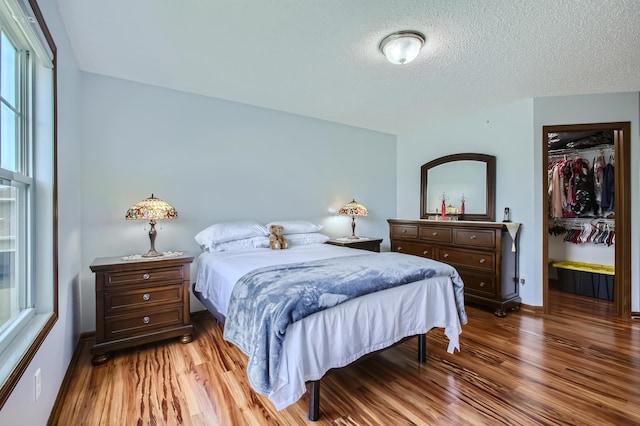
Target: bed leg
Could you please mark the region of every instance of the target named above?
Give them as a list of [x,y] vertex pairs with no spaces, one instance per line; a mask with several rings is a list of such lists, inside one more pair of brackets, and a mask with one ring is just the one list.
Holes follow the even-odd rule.
[[422,334],[418,335],[418,360],[421,364],[422,363],[426,362],[426,334]]
[[317,421],[319,417],[319,410],[320,388],[320,380],[310,381],[310,401],[308,417],[309,421]]

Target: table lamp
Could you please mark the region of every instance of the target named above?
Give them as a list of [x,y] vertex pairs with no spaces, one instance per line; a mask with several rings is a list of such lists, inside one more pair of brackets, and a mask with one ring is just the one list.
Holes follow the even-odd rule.
[[155,227],[157,220],[166,219],[176,219],[178,215],[174,207],[164,201],[157,198],[152,194],[150,198],[147,198],[137,203],[128,210],[125,217],[128,220],[136,220],[141,219],[148,220],[151,227],[149,232],[150,244],[150,250],[141,257],[156,257],[161,256],[164,254],[155,250],[155,241],[157,233]]
[[368,212],[366,208],[361,204],[357,202],[353,199],[352,201],[341,207],[339,211],[339,215],[346,215],[351,216],[352,220],[351,222],[352,234],[349,238],[354,239],[359,239],[355,233],[355,228],[356,224],[355,220],[355,216],[367,216]]

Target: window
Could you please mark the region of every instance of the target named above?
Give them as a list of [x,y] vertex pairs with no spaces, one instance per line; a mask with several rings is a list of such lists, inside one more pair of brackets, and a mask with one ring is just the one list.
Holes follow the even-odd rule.
[[54,213],[56,209],[55,70],[55,46],[34,0],[2,0],[0,4],[0,407],[2,406],[57,318],[57,226]]

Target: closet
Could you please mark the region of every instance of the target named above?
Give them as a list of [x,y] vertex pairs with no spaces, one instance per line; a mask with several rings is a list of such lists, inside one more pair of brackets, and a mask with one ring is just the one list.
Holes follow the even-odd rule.
[[629,173],[629,123],[606,123],[590,125],[548,126],[543,127],[544,178],[543,213],[544,218],[543,257],[547,263],[543,268],[543,302],[548,313],[549,289],[558,290],[560,295],[570,293],[600,301],[610,302],[618,315],[626,316],[630,315],[630,242],[626,236],[630,230],[630,200],[629,179],[624,179]]

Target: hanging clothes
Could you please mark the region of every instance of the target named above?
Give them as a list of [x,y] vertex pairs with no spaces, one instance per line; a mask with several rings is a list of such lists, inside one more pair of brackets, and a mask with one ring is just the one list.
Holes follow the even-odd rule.
[[563,179],[561,171],[561,167],[560,163],[556,163],[553,168],[551,185],[549,189],[551,197],[552,215],[553,218],[559,218],[563,217],[564,205],[565,204],[564,189]]
[[594,178],[588,161],[579,157],[571,160],[565,159],[549,163],[548,180],[549,187],[548,187],[550,211],[550,218],[560,218],[575,217],[583,215],[597,215],[599,208],[595,201]]
[[573,202],[571,206],[572,212],[579,216],[582,215],[595,215],[597,211],[594,200],[595,200],[593,179],[590,177],[588,161],[578,158],[573,162],[572,173],[572,180]]
[[563,241],[575,244],[604,244],[610,246],[615,244],[615,228],[607,222],[588,223],[576,224],[571,229],[564,229],[560,226],[556,225],[548,230],[551,235],[561,235],[564,233]]
[[602,211],[603,216],[607,211],[614,211],[614,190],[615,186],[614,175],[614,166],[611,161],[604,167],[603,172],[602,186],[601,197],[601,202],[600,204]]
[[601,204],[602,182],[603,180],[603,172],[606,165],[604,159],[604,155],[602,151],[600,151],[593,161],[593,167],[592,167],[594,183],[594,194],[597,206],[599,207]]

